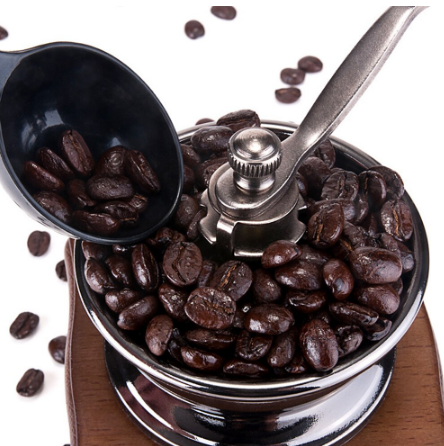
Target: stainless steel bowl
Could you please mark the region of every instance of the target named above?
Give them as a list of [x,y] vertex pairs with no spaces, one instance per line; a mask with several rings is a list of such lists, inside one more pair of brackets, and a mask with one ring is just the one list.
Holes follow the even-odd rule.
[[[118,328],[102,297],[91,291],[85,281],[83,273],[84,258],[79,240],[75,247],[75,271],[81,299],[90,318],[112,349],[107,355],[109,363],[122,359],[122,367],[108,363],[111,373],[121,374],[125,363],[143,377],[152,391],[139,393],[151,421],[140,422],[163,444],[194,445],[200,444],[267,445],[321,445],[340,444],[363,426],[382,398],[389,383],[394,362],[394,348],[413,322],[421,306],[429,272],[429,253],[426,233],[419,214],[407,193],[403,197],[411,208],[414,225],[414,235],[411,241],[411,249],[415,252],[416,265],[405,281],[400,307],[394,317],[390,334],[381,341],[369,344],[339,361],[338,365],[329,373],[311,373],[306,375],[258,379],[231,379],[194,373],[151,355],[144,347],[135,343],[128,334]],[[359,171],[379,163],[355,147],[336,138],[330,138],[337,151],[337,163],[347,169]],[[266,120],[263,126],[274,131],[281,137],[289,136],[298,126],[292,124]],[[181,408],[187,416],[177,415],[180,411],[169,410],[167,418],[158,407],[159,391],[165,400],[165,404]],[[187,142],[199,126],[179,132],[179,138],[182,143]],[[150,401],[149,394],[156,394],[157,403]],[[234,429],[219,429],[224,426],[238,426]],[[126,380],[115,377],[118,382]],[[184,426],[183,419],[188,419]]]

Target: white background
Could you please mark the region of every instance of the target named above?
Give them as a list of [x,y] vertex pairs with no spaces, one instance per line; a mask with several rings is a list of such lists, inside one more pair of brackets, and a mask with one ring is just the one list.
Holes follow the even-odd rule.
[[[211,15],[209,6],[202,3],[149,2],[145,1],[69,2],[43,0],[30,2],[4,0],[0,4],[0,24],[11,33],[6,40],[0,41],[0,51],[18,50],[53,41],[75,41],[95,46],[119,58],[143,78],[164,104],[177,130],[189,127],[202,117],[217,118],[229,112],[245,108],[256,110],[261,118],[300,122],[323,87],[356,42],[387,7],[379,5],[367,6],[355,2],[353,6],[342,6],[332,2],[325,5],[300,6],[297,2],[246,2],[237,6],[238,16],[234,21],[223,21]],[[442,130],[443,126],[443,10],[437,5],[421,13],[413,23],[372,85],[334,134],[367,152],[380,162],[398,171],[422,216],[428,233],[431,255],[430,277],[425,301],[440,348],[444,348],[442,273],[444,248],[442,199],[444,175]],[[56,263],[63,258],[65,238],[53,232],[50,250],[44,257],[34,258],[27,252],[26,241],[30,231],[44,228],[28,218],[0,188],[0,248],[2,252],[0,260],[0,343],[2,355],[0,378],[2,416],[0,423],[0,444],[18,446],[60,446],[70,442],[65,404],[63,366],[54,362],[47,351],[48,342],[55,336],[66,334],[68,315],[67,285],[56,277],[54,270]],[[274,90],[283,87],[279,75],[282,68],[296,66],[298,59],[306,55],[316,55],[324,61],[324,69],[320,73],[308,75],[301,86],[302,96],[297,103],[289,105],[279,104],[274,97]],[[31,338],[19,341],[9,336],[9,325],[21,311],[32,311],[40,315],[40,326]],[[24,372],[30,367],[42,369],[46,375],[43,391],[33,398],[24,398],[15,393],[15,386]],[[206,36],[194,42],[183,33],[185,21],[199,19],[206,27]]]

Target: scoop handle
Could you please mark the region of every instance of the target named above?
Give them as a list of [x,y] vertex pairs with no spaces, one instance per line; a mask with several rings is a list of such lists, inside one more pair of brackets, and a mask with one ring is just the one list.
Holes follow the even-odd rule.
[[20,53],[8,52],[4,52],[0,51],[0,98],[2,93],[8,79],[11,74],[14,70],[22,56]]

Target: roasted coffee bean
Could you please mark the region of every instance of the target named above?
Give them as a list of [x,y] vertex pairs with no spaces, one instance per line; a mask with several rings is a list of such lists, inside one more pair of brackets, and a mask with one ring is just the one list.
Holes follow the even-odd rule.
[[224,350],[228,348],[233,345],[236,340],[236,335],[230,331],[226,330],[221,330],[217,331],[200,328],[188,330],[185,334],[187,340],[190,342],[207,350]]
[[232,20],[236,17],[237,13],[236,9],[234,7],[230,6],[212,6],[211,9],[211,13],[217,17],[221,19],[228,20]]
[[228,141],[234,133],[232,129],[226,126],[221,126],[217,125],[215,126],[209,126],[198,129],[191,138],[191,142],[194,149],[198,153],[207,157],[214,154],[220,154],[228,149]]
[[331,259],[323,266],[323,277],[325,283],[337,300],[344,300],[350,295],[353,290],[354,284],[354,279],[352,274],[347,265],[342,261],[338,259]]
[[104,213],[110,215],[118,220],[119,220],[121,228],[133,228],[137,224],[139,217],[139,213],[129,204],[121,200],[114,200],[99,204],[93,208],[93,212],[98,213]]
[[387,196],[387,186],[384,178],[382,174],[374,170],[366,170],[368,171],[361,172],[358,177],[359,179],[360,189],[366,197],[372,210],[376,210],[380,208],[386,200]]
[[387,167],[383,166],[372,166],[369,170],[378,172],[383,176],[386,183],[387,189],[387,198],[392,198],[394,199],[403,197],[404,191],[404,184],[401,178],[398,173]]
[[65,262],[64,260],[60,260],[56,265],[55,269],[57,277],[61,280],[66,282],[67,280],[67,275]]
[[317,147],[313,153],[313,155],[321,159],[330,169],[334,167],[336,160],[336,152],[330,140],[326,139]]
[[136,210],[139,214],[145,211],[148,207],[148,198],[145,196],[139,193],[135,193],[132,197],[126,200],[125,199],[126,203]]
[[196,178],[197,184],[200,188],[204,189],[208,188],[211,178],[215,171],[220,167],[227,162],[227,158],[224,154],[224,156],[209,159],[203,162],[197,167],[195,172],[196,174]]
[[154,317],[149,323],[146,329],[145,336],[145,341],[150,352],[155,355],[159,356],[163,355],[166,351],[173,332],[174,324],[172,320],[168,315],[162,314]]
[[245,262],[234,260],[230,260],[221,265],[215,272],[209,284],[209,286],[227,294],[235,301],[237,301],[247,293],[251,286],[253,279],[253,274],[249,266]]
[[268,335],[259,334],[255,334],[251,333],[244,329],[238,336],[236,341],[235,352],[237,356],[245,360],[250,361],[255,361],[260,359],[266,355],[270,349],[273,341],[273,337]]
[[310,243],[317,248],[324,249],[332,247],[339,239],[342,233],[344,226],[344,213],[341,205],[337,204],[332,204],[329,208],[325,207],[311,217],[307,226],[307,237]]
[[45,169],[56,177],[63,181],[69,181],[74,179],[75,175],[74,173],[63,159],[50,149],[46,147],[43,147],[38,150],[36,154],[36,158],[39,164]]
[[17,317],[11,325],[9,331],[12,336],[17,339],[22,339],[26,338],[32,334],[36,329],[39,323],[39,316],[31,312],[21,312]]
[[415,266],[415,258],[413,252],[408,249],[402,242],[398,241],[397,240],[397,244],[399,249],[401,261],[402,262],[403,272],[404,273],[411,271]]
[[196,121],[195,125],[198,125],[207,123],[214,122],[214,119],[208,118],[200,118],[200,119]]
[[355,214],[355,218],[351,221],[355,224],[361,224],[366,218],[369,212],[370,208],[367,199],[364,195],[363,193],[359,192],[354,202]]
[[289,364],[289,363],[293,358],[296,352],[297,344],[298,331],[293,327],[286,332],[279,335],[274,338],[273,343],[267,355],[267,362],[270,367],[283,367]]
[[129,199],[134,195],[135,191],[131,182],[126,176],[115,176],[111,177],[99,176],[92,176],[87,182],[87,191],[90,197],[96,200],[111,201],[109,200]]
[[188,292],[182,289],[166,283],[159,286],[158,296],[161,303],[166,312],[174,319],[182,322],[188,320],[184,308],[188,298]]
[[298,61],[298,68],[308,73],[313,73],[321,71],[323,67],[323,64],[320,59],[314,56],[305,56]]
[[244,109],[229,113],[221,117],[217,121],[217,125],[229,127],[234,132],[245,128],[256,127],[260,127],[261,123],[260,119],[256,112],[247,109]]
[[194,289],[189,296],[184,308],[186,314],[190,320],[201,327],[213,330],[221,330],[232,326],[234,319],[236,309],[236,305],[229,295],[221,291],[208,287]]
[[125,147],[119,146],[115,146],[108,149],[101,154],[97,162],[94,172],[94,176],[105,176],[109,177],[116,176],[125,176],[125,168],[124,163],[126,151]]
[[124,330],[136,330],[146,325],[157,313],[159,309],[159,302],[156,296],[149,295],[131,304],[119,313],[117,323],[118,327]]
[[200,209],[198,200],[194,197],[186,194],[182,194],[180,202],[173,220],[176,227],[180,230],[186,231],[186,230],[192,221],[194,217],[199,210]]
[[55,338],[54,338],[49,342],[48,347],[49,352],[52,358],[57,362],[61,364],[65,364],[65,354],[67,337],[65,336],[59,336]]
[[114,244],[111,246],[113,254],[120,255],[130,257],[131,257],[132,253],[133,250],[136,245],[132,244],[130,245]]
[[79,179],[75,179],[68,182],[66,189],[68,197],[70,203],[74,209],[83,209],[87,207],[93,207],[98,203],[90,197],[87,191],[86,184],[83,180]]
[[27,161],[24,165],[24,175],[27,181],[30,185],[36,189],[41,191],[62,192],[65,188],[64,182],[59,178],[54,175],[36,163],[32,161]]
[[120,283],[125,287],[132,288],[136,286],[136,281],[133,274],[132,265],[130,261],[125,257],[117,255],[114,255],[107,258],[105,262],[112,276],[116,281]]
[[334,172],[324,183],[321,194],[321,199],[328,200],[335,198],[341,198],[348,199],[353,201],[357,196],[359,188],[359,183],[358,176],[353,172],[343,170]]
[[320,197],[323,185],[326,179],[331,175],[331,171],[324,161],[316,157],[312,156],[307,158],[301,165],[299,169],[299,173],[304,177],[307,183],[308,187],[308,191],[309,195],[316,199]]
[[93,258],[97,260],[104,260],[111,254],[111,250],[109,246],[96,243],[83,240],[81,244],[82,250],[86,260],[90,258]]
[[131,254],[133,274],[137,282],[142,289],[148,292],[152,292],[158,288],[160,281],[160,273],[158,264],[154,256],[148,247],[144,244],[138,244],[133,249]]
[[29,236],[27,242],[27,246],[30,253],[34,256],[38,257],[44,255],[48,250],[50,245],[51,239],[50,234],[45,231],[33,231]]
[[181,287],[189,286],[196,283],[202,267],[202,255],[198,246],[190,242],[177,242],[169,245],[164,255],[162,264],[164,273],[170,282],[174,285]]
[[290,87],[286,88],[282,88],[275,90],[275,96],[276,98],[279,102],[288,104],[296,102],[301,96],[301,91],[299,88],[295,87]]
[[85,232],[93,234],[103,235],[105,236],[115,234],[120,228],[120,221],[108,214],[104,213],[92,213],[81,210],[77,210],[72,213],[72,220],[74,225],[79,229]]
[[402,278],[400,278],[395,282],[390,284],[395,291],[396,291],[399,296],[401,296],[403,291],[404,286]]
[[378,219],[375,214],[376,213],[369,213],[365,219],[360,225],[369,235],[374,236],[378,233],[379,226]]
[[245,325],[245,317],[248,312],[252,307],[252,303],[246,301],[243,305],[237,304],[233,326],[235,328],[244,329]]
[[305,373],[309,370],[309,366],[302,353],[298,351],[296,351],[293,357],[289,363],[284,368],[287,373],[292,374],[301,374]]
[[334,318],[343,323],[353,325],[357,325],[362,328],[366,328],[374,324],[379,317],[377,312],[365,306],[349,302],[333,302],[329,304],[329,310]]
[[201,37],[205,35],[205,29],[201,22],[200,22],[196,20],[189,20],[185,25],[185,33],[189,38],[194,40]]
[[357,218],[357,213],[356,206],[354,202],[348,199],[336,198],[337,199],[332,199],[316,201],[312,204],[310,204],[307,210],[307,215],[310,217],[321,210],[326,208],[330,208],[334,204],[339,204],[342,208],[344,215],[344,221],[349,222],[355,223]]
[[281,81],[289,85],[297,85],[303,82],[305,78],[305,71],[302,70],[297,68],[286,68],[281,71],[280,75]]
[[291,311],[286,308],[282,305],[276,304],[262,304],[257,306],[252,307],[245,317],[245,327],[248,331],[262,334],[273,335],[277,335],[286,332],[294,323],[294,317]]
[[380,222],[385,231],[396,239],[402,242],[409,240],[413,233],[413,222],[411,212],[409,207],[403,200],[387,200],[381,208],[380,213]]
[[402,273],[402,264],[400,258],[394,253],[388,250],[370,247],[361,247],[354,250],[349,257],[349,264],[352,272],[356,279],[360,280],[369,284],[388,284],[399,279]]
[[354,325],[340,325],[335,327],[334,331],[338,342],[339,358],[341,358],[357,350],[362,343],[363,339],[363,331],[358,326]]
[[299,247],[293,242],[285,240],[278,240],[278,241],[271,243],[264,251],[261,257],[261,263],[264,268],[274,268],[286,264],[300,256],[301,252]]
[[367,340],[372,341],[378,341],[382,339],[388,335],[391,329],[392,325],[392,321],[384,317],[380,317],[373,326],[367,327],[364,331],[364,336]]
[[8,32],[5,28],[0,26],[0,40],[6,39],[8,36]]
[[233,359],[226,362],[223,367],[223,371],[225,374],[237,376],[243,376],[252,378],[261,377],[268,374],[269,372],[268,368],[263,364],[259,362],[250,362],[238,359]]
[[298,259],[302,261],[307,261],[305,262],[316,264],[314,265],[322,266],[330,259],[330,255],[325,251],[314,248],[307,244],[299,246],[301,253]]
[[330,326],[321,320],[317,319],[313,319],[302,326],[299,341],[302,352],[306,360],[314,370],[321,372],[325,372],[331,370],[337,363],[339,356],[339,352],[338,343],[334,332]]
[[84,270],[85,278],[88,284],[92,290],[99,294],[103,295],[112,290],[116,289],[116,285],[114,281],[104,265],[101,262],[91,257],[87,259],[84,265]]
[[141,291],[126,288],[119,290],[113,290],[106,293],[105,297],[105,301],[108,307],[115,313],[119,313],[125,309],[125,308],[139,300],[144,296]]
[[199,287],[209,286],[209,284],[212,279],[214,274],[218,267],[217,263],[211,260],[205,259],[204,258],[202,265],[202,267],[196,284],[198,288]]
[[61,136],[59,150],[62,157],[73,171],[82,177],[87,177],[91,175],[95,167],[95,163],[92,155],[83,137],[75,130],[68,130],[63,132]]
[[183,144],[180,145],[184,164],[186,165],[193,169],[197,167],[201,161],[200,155],[195,151],[191,145]]
[[22,396],[29,397],[33,396],[42,388],[44,380],[44,375],[42,371],[37,369],[28,369],[25,373],[17,385],[16,389],[17,393]]
[[68,203],[64,198],[57,194],[52,192],[45,191],[41,191],[33,195],[33,197],[38,204],[49,213],[58,219],[62,222],[66,224],[70,224],[71,220],[71,211],[70,207]]
[[156,249],[163,252],[171,243],[178,242],[185,242],[187,238],[183,234],[177,231],[167,227],[161,227],[157,232],[153,239],[148,239],[147,242],[148,246]]
[[253,274],[252,290],[255,302],[260,303],[271,303],[279,301],[282,297],[282,289],[280,285],[274,280],[273,272],[260,268],[255,270]]
[[380,285],[362,286],[358,287],[354,290],[353,297],[359,304],[364,305],[378,312],[379,314],[388,315],[395,313],[399,307],[400,301],[400,297],[393,287],[387,284],[388,285]]
[[183,365],[183,361],[181,353],[181,348],[189,345],[180,331],[176,326],[173,330],[171,338],[167,348],[167,351],[171,358],[175,359],[179,363]]
[[301,313],[308,314],[316,312],[322,308],[327,301],[327,296],[325,290],[313,291],[288,290],[286,296],[285,300],[287,305],[292,309],[297,311]]
[[321,289],[323,285],[322,268],[318,265],[304,260],[296,259],[288,264],[277,268],[275,272],[275,278],[277,282],[289,288],[308,291],[313,291]]
[[206,351],[194,348],[187,346],[181,347],[181,353],[183,362],[188,366],[194,369],[207,372],[213,372],[218,370],[222,368],[224,361],[223,357],[215,353],[211,353]]
[[161,184],[155,172],[141,151],[128,150],[125,154],[125,172],[138,188],[144,193],[149,195],[157,193],[161,190]]

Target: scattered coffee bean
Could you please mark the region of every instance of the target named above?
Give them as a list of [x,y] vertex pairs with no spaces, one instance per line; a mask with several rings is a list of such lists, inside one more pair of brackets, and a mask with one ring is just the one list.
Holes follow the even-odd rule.
[[261,123],[260,119],[256,112],[252,111],[254,110],[245,109],[244,109],[229,113],[221,117],[217,121],[217,125],[229,127],[234,132],[245,128],[256,127],[260,127]]
[[286,88],[282,88],[275,90],[275,96],[276,98],[279,102],[288,104],[296,102],[301,96],[301,91],[299,88],[293,87],[290,87]]
[[28,369],[25,373],[17,385],[16,390],[19,395],[27,397],[32,397],[42,388],[44,380],[44,375],[42,371],[35,369]]
[[39,316],[33,313],[29,312],[21,312],[17,317],[11,325],[9,331],[12,336],[17,339],[22,339],[26,338],[32,334],[36,329],[39,323]]
[[29,252],[34,256],[38,257],[44,255],[48,251],[50,244],[51,238],[49,233],[45,231],[33,231],[28,238],[27,244]]
[[65,262],[64,260],[60,260],[56,265],[55,269],[57,277],[61,280],[66,282],[67,280],[67,275]]
[[211,9],[211,13],[217,17],[221,19],[228,20],[232,20],[236,17],[237,13],[236,9],[232,6],[212,6]]
[[321,71],[323,67],[323,62],[322,64],[321,60],[316,57],[312,56],[305,56],[298,61],[298,68],[308,73],[313,73]]
[[204,36],[205,32],[205,29],[201,22],[200,22],[196,20],[189,20],[185,25],[185,33],[189,38],[194,40]]
[[53,359],[57,362],[61,364],[65,364],[65,353],[67,337],[65,336],[58,336],[50,341],[48,345],[49,352]]
[[295,68],[286,68],[281,71],[280,76],[281,80],[285,83],[289,85],[297,85],[303,82],[305,78],[305,71]]

